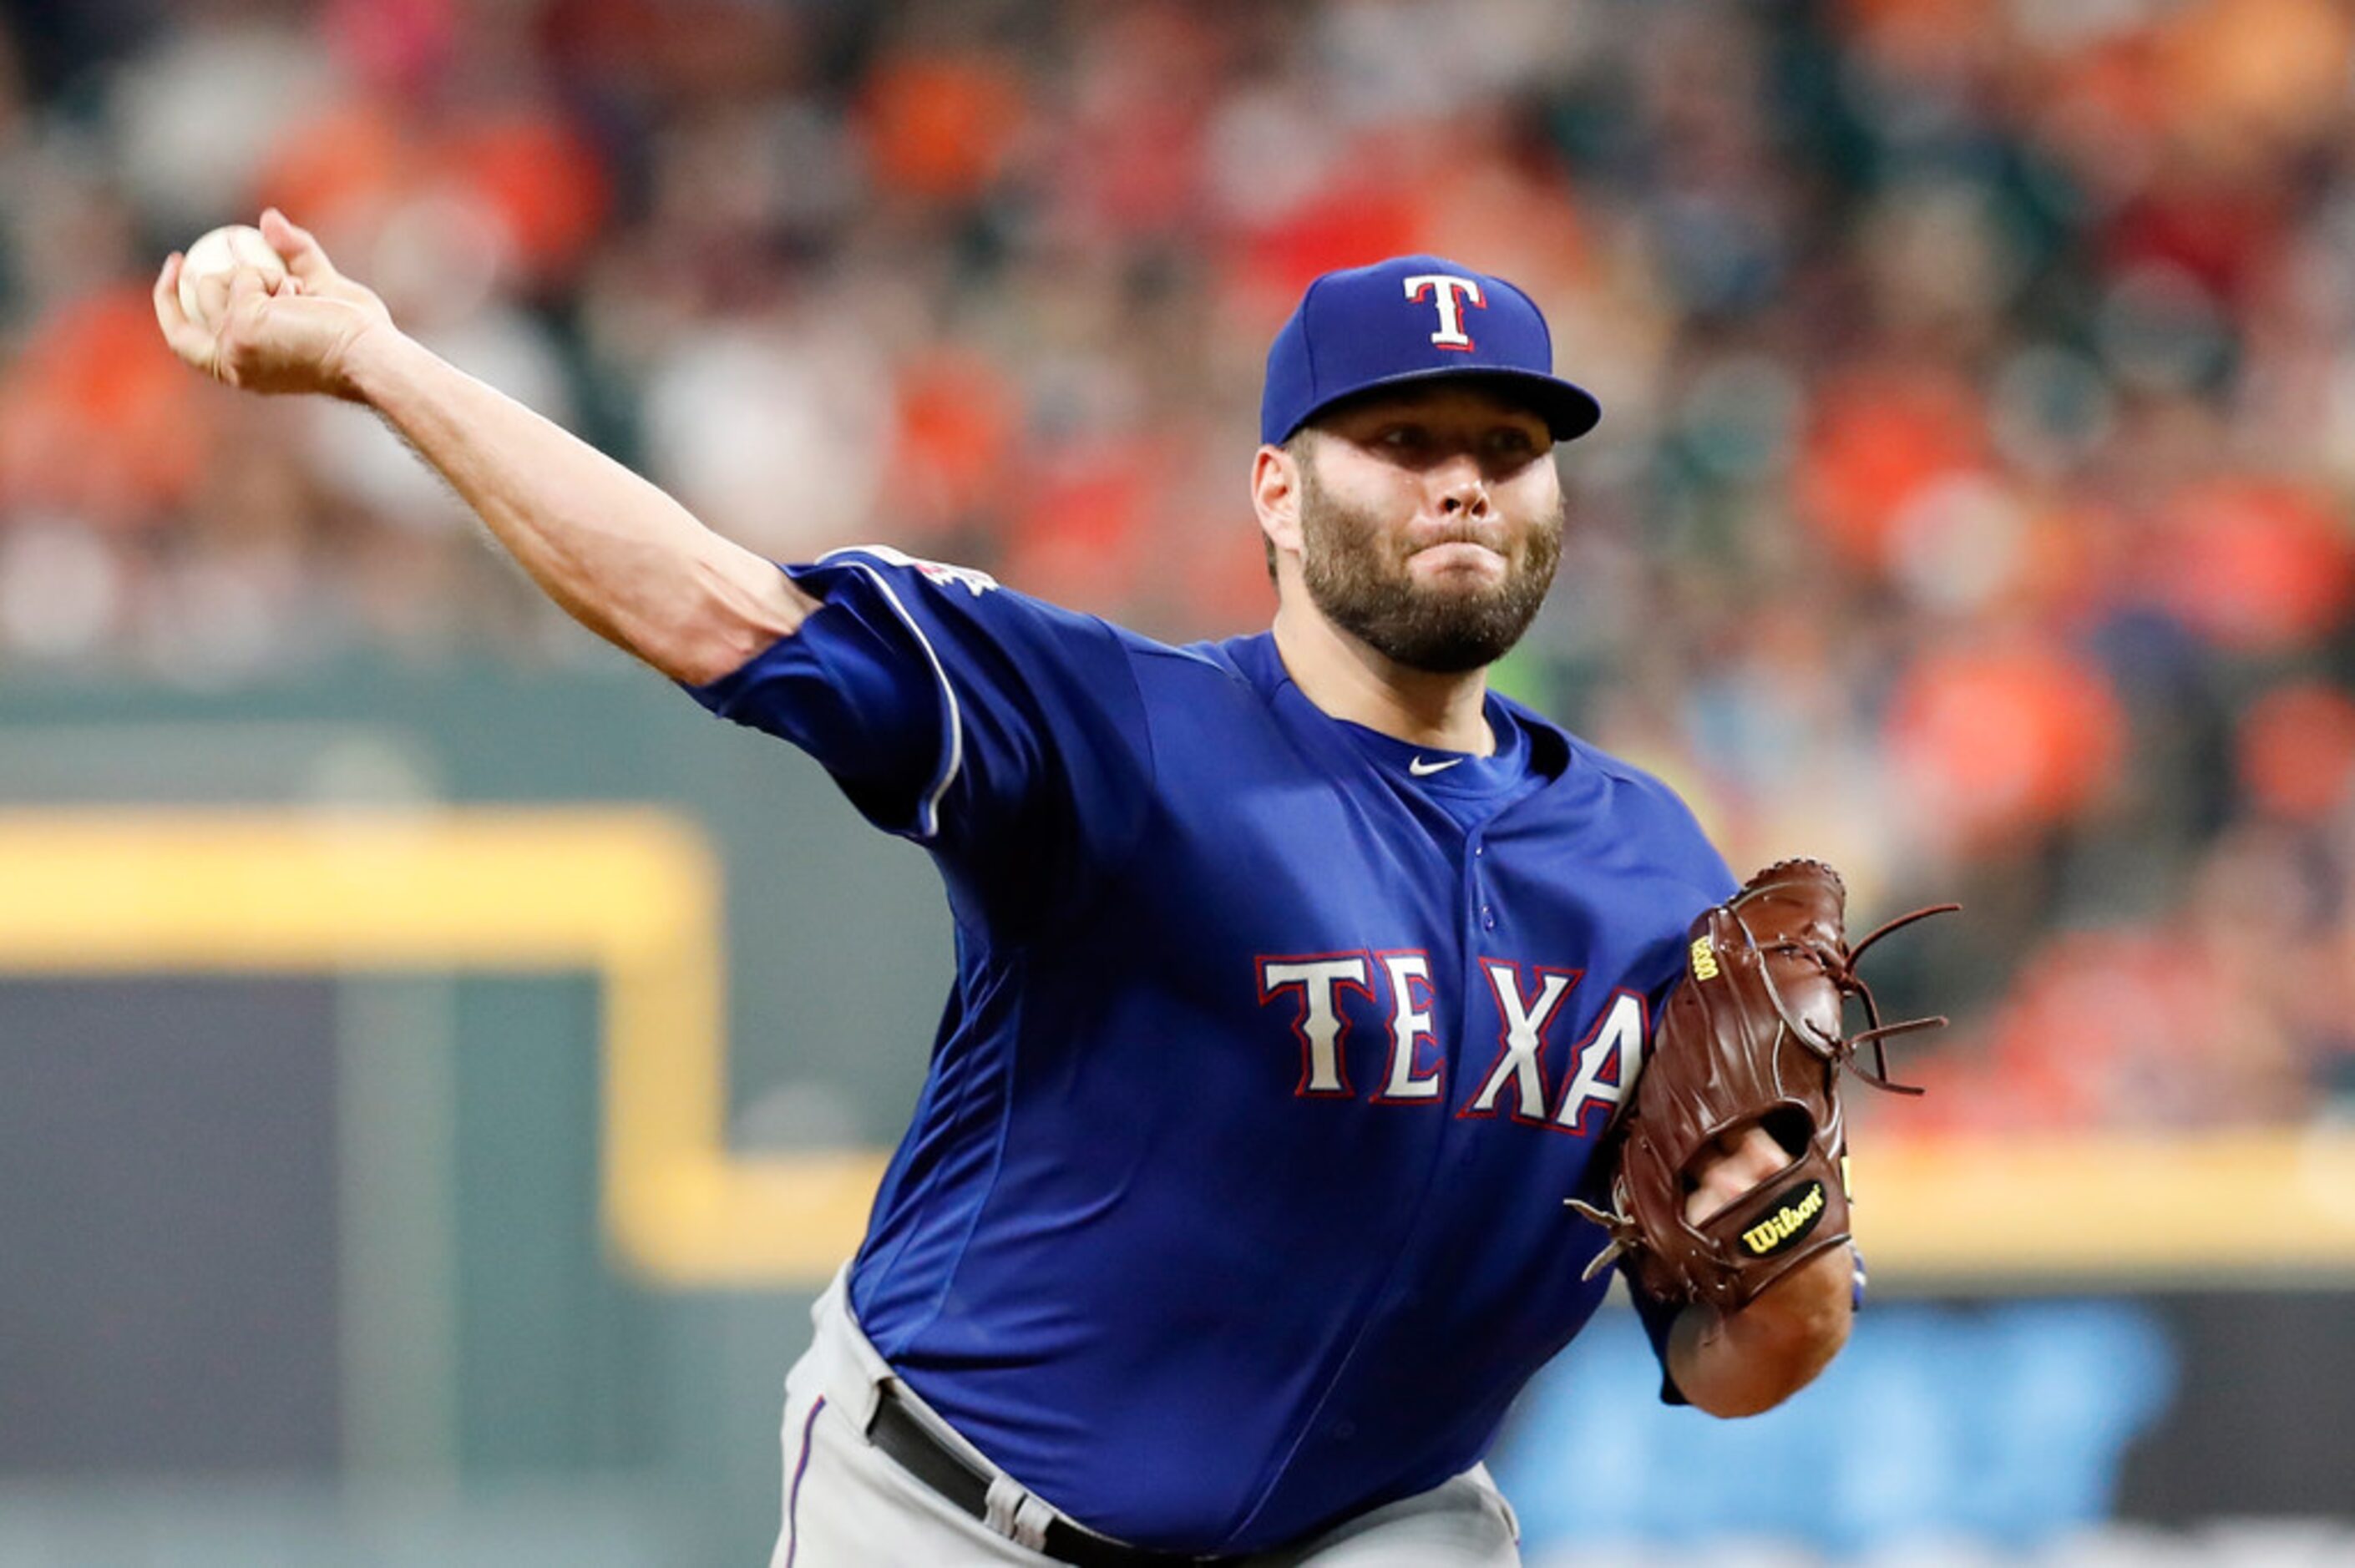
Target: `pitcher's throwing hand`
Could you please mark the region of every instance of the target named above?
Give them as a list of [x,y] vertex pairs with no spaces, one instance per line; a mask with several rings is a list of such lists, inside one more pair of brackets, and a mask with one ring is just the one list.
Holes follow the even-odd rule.
[[368,332],[395,330],[384,303],[373,291],[340,274],[314,237],[272,207],[262,213],[259,228],[286,266],[283,277],[272,278],[259,267],[239,266],[227,275],[226,296],[217,329],[188,314],[180,298],[179,281],[186,256],[176,250],[165,262],[152,291],[155,313],[166,343],[181,360],[233,387],[261,393],[317,393],[353,398],[348,367],[354,344]]

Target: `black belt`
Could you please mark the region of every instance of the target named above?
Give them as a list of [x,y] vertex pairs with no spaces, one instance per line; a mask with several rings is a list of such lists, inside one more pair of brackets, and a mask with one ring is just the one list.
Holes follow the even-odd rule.
[[[913,1415],[893,1384],[882,1383],[866,1436],[871,1443],[949,1502],[977,1520],[986,1520],[989,1477],[937,1438]],[[1193,1568],[1233,1560],[1171,1553],[1122,1543],[1084,1531],[1060,1518],[1048,1521],[1041,1550],[1049,1556],[1077,1568]]]

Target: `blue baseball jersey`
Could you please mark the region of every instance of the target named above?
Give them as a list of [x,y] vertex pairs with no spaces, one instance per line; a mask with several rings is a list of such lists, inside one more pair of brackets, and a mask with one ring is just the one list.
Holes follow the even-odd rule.
[[[1608,1284],[1579,1277],[1605,1238],[1562,1203],[1593,1189],[1597,1142],[1636,1074],[1693,915],[1734,890],[1730,872],[1672,791],[1503,697],[1487,699],[1495,757],[1423,751],[1321,712],[1291,682],[1267,634],[1178,649],[1000,588],[983,575],[862,548],[791,572],[822,603],[798,631],[696,694],[716,712],[805,747],[870,821],[924,844],[940,868],[954,916],[957,970],[914,1119],[888,1171],[850,1277],[850,1299],[868,1335],[911,1387],[1014,1478],[1079,1520],[1135,1544],[1206,1553],[1263,1551],[1455,1475],[1483,1457],[1517,1391],[1588,1320]],[[1669,1314],[1637,1294],[1657,1347]]]

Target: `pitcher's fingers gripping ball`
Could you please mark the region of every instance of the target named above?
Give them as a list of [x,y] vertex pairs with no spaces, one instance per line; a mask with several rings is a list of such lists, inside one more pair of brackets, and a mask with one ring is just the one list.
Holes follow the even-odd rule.
[[176,274],[176,297],[187,320],[217,334],[223,324],[234,276],[241,267],[259,273],[264,289],[274,293],[289,273],[285,262],[257,227],[229,224],[208,231],[189,246]]
[[314,238],[274,209],[264,211],[259,228],[236,226],[212,231],[166,260],[152,291],[155,313],[166,343],[182,361],[235,387],[263,393],[316,392],[350,397],[344,368],[349,346],[364,332],[390,326],[389,315],[374,292],[340,276]]
[[[1919,1093],[1889,1081],[1881,1043],[1892,1034],[1943,1025],[1943,1017],[1885,1024],[1854,963],[1881,936],[1953,905],[1915,911],[1884,926],[1850,949],[1844,935],[1845,886],[1828,864],[1799,858],[1761,871],[1728,903],[1705,911],[1689,927],[1687,973],[1668,1000],[1652,1052],[1621,1128],[1610,1213],[1573,1200],[1571,1206],[1608,1228],[1614,1241],[1594,1266],[1625,1251],[1646,1289],[1666,1300],[1705,1302],[1721,1311],[1735,1311],[1817,1255],[1850,1241],[1840,1088],[1843,1067],[1881,1088]],[[1785,1158],[1745,1192],[1697,1220],[1690,1216],[1697,1171],[1762,1128]],[[1844,1031],[1844,1002],[1852,995],[1863,1001],[1869,1026],[1851,1036]],[[1874,1070],[1856,1066],[1858,1049],[1874,1046]]]

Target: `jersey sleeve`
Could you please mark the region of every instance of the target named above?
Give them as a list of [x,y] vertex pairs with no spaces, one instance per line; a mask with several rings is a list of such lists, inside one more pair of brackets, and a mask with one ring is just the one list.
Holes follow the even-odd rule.
[[1104,623],[1002,588],[984,573],[913,559],[895,550],[861,546],[783,570],[821,602],[802,626],[727,676],[688,691],[715,714],[792,742],[826,768],[856,808],[875,825],[926,845],[942,863],[960,914],[1016,922],[1067,903],[1089,879],[1116,868],[1142,825],[1153,771],[1149,732],[1124,634]]
[[1678,1304],[1666,1302],[1647,1292],[1638,1282],[1632,1266],[1622,1266],[1621,1272],[1630,1300],[1660,1366],[1660,1402],[1676,1406],[1689,1404],[1669,1368],[1668,1345],[1670,1330],[1681,1308]]

